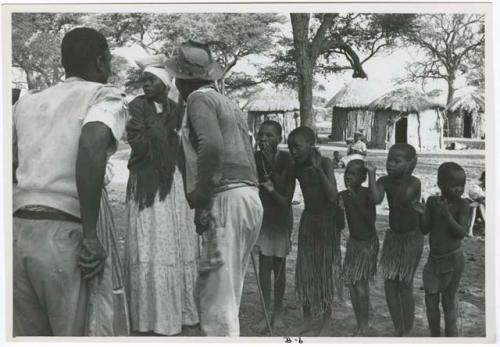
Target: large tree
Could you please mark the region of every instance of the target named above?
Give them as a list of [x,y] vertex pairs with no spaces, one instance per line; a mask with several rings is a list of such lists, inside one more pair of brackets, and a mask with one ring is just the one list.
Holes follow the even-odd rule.
[[[453,99],[456,88],[456,80],[463,73],[479,68],[479,75],[483,67],[473,66],[484,61],[481,57],[484,53],[485,34],[484,29],[484,16],[475,14],[431,14],[427,15],[419,15],[415,27],[407,36],[408,42],[420,48],[425,55],[422,59],[407,66],[409,71],[407,80],[416,81],[424,81],[430,79],[440,79],[445,80],[448,86],[447,97],[447,105]],[[448,113],[449,137],[461,136],[460,123],[456,118],[456,114]]]
[[[275,65],[263,71],[263,76],[277,84],[295,84],[298,88],[300,103],[300,116],[302,125],[313,126],[312,105],[315,82],[314,75],[319,74],[326,75],[352,69],[354,78],[366,78],[367,75],[363,68],[363,64],[373,57],[383,49],[392,47],[401,33],[410,28],[414,16],[405,14],[370,14],[350,13],[346,14],[332,13],[315,14],[303,13],[290,13],[293,38],[293,46],[278,53],[275,57]],[[283,42],[287,41],[286,37]]]

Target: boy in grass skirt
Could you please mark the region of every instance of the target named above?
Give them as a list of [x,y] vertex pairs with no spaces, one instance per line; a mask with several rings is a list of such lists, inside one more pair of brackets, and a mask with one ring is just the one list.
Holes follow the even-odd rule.
[[342,284],[341,279],[341,266],[340,233],[336,226],[337,191],[332,160],[322,156],[315,147],[315,135],[311,128],[302,126],[293,130],[288,137],[288,146],[295,164],[294,173],[299,182],[304,198],[305,208],[302,214],[299,228],[296,273],[296,286],[297,296],[303,307],[304,321],[297,331],[298,335],[314,329],[313,317],[322,314],[322,318],[319,335],[325,335],[328,331],[335,291],[341,297]]
[[397,143],[390,148],[386,163],[387,175],[383,176],[376,180],[376,167],[371,163],[365,163],[369,176],[369,187],[375,204],[381,203],[386,192],[389,206],[389,224],[390,228],[386,233],[381,254],[380,267],[385,280],[384,285],[387,303],[394,326],[396,336],[409,336],[413,327],[415,311],[415,304],[413,292],[413,280],[423,249],[423,236],[420,230],[419,216],[412,204],[420,200],[421,190],[421,183],[419,179],[412,175],[417,159],[416,151],[411,145],[403,143]]
[[343,280],[349,287],[350,295],[357,322],[357,329],[354,335],[366,336],[368,332],[369,312],[369,280],[372,280],[377,270],[377,259],[379,248],[379,241],[375,227],[376,211],[369,189],[360,185],[367,179],[367,171],[362,160],[356,159],[348,162],[344,175],[344,181],[347,189],[340,192],[339,203],[345,210],[350,235],[347,243],[343,269]]
[[456,295],[464,268],[464,258],[461,241],[467,234],[469,220],[469,204],[467,200],[462,198],[466,179],[465,172],[461,166],[452,162],[447,162],[440,165],[438,169],[438,185],[441,191],[441,196],[430,196],[426,204],[415,202],[414,207],[422,215],[422,230],[424,234],[429,233],[429,242],[430,248],[429,257],[423,271],[423,281],[425,292],[426,311],[432,337],[440,337],[440,314],[439,303],[442,303],[445,325],[445,336],[449,337],[458,336],[456,302]]

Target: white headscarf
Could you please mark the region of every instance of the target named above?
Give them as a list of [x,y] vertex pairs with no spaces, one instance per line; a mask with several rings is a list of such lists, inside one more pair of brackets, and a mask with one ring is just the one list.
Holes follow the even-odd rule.
[[154,66],[148,66],[144,69],[143,73],[149,72],[159,78],[169,89],[174,88],[174,86],[172,82],[172,78],[166,70],[160,67]]
[[143,73],[148,72],[154,75],[160,79],[165,85],[168,89],[168,98],[175,102],[177,102],[179,97],[179,93],[177,89],[174,84],[173,79],[167,71],[163,68],[156,66],[147,66],[143,71]]

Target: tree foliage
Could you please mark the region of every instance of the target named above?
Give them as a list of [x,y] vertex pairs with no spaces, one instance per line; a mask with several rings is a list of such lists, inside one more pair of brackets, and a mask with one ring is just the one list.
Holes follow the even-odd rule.
[[[113,40],[115,45],[120,46],[137,44],[153,55],[162,54],[171,57],[182,42],[191,39],[209,44],[216,60],[222,65],[224,71],[223,80],[227,77],[231,69],[244,57],[254,54],[262,54],[274,46],[275,37],[279,31],[278,25],[286,21],[284,17],[276,14],[268,13],[186,13],[164,14],[124,13],[115,13],[111,14],[102,14],[91,19],[100,30]],[[132,86],[138,81],[133,79],[137,71],[131,70],[127,85]]]
[[61,13],[12,13],[12,60],[13,66],[21,69],[26,73],[28,88],[35,89],[47,87],[60,81],[64,74],[60,61],[60,46],[62,38],[66,32],[79,23],[80,15]]

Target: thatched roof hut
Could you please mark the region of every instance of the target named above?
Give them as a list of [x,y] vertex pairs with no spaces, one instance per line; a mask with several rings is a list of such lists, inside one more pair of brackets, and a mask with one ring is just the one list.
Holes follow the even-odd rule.
[[283,136],[284,142],[290,132],[299,125],[299,113],[300,105],[297,93],[290,91],[263,91],[252,96],[242,108],[247,111],[248,115],[247,119],[249,128],[254,134],[256,134],[261,123],[265,120],[271,119],[279,122],[283,128]]
[[375,81],[369,81],[365,79],[354,79],[337,93],[327,103],[324,107],[332,107],[332,133],[330,137],[335,141],[342,141],[354,136],[354,132],[358,130],[363,130],[366,135],[366,142],[372,142],[372,134],[371,130],[373,126],[374,112],[368,109],[368,104],[383,93],[379,84]]
[[383,95],[370,103],[369,108],[375,111],[374,137],[374,141],[377,147],[383,147],[388,148],[393,144],[402,142],[411,144],[418,151],[429,151],[442,149],[444,145],[443,132],[444,117],[443,112],[444,106],[432,100],[427,96],[414,88],[399,88]]
[[483,138],[485,134],[484,125],[485,97],[483,91],[471,86],[470,86],[455,91],[454,97],[447,106],[448,116],[454,119],[453,123],[455,128],[452,133],[456,136],[467,138]]

